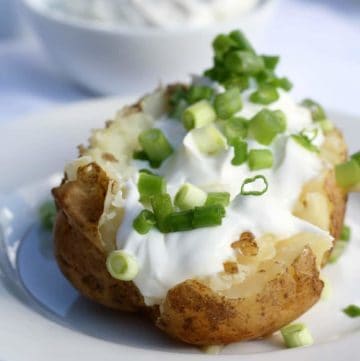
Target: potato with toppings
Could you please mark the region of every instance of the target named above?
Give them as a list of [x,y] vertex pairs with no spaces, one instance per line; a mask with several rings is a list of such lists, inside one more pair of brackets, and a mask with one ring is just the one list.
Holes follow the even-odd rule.
[[[121,311],[145,312],[158,327],[173,337],[193,345],[214,345],[259,338],[270,334],[296,319],[318,301],[323,287],[320,273],[342,228],[348,191],[337,184],[334,166],[347,160],[346,144],[340,132],[334,128],[319,105],[309,101],[299,106],[287,93],[291,82],[275,75],[276,58],[257,55],[240,32],[219,36],[214,42],[214,49],[219,61],[205,75],[209,78],[188,86],[177,85],[159,89],[143,98],[135,105],[123,108],[105,128],[93,131],[88,146],[80,146],[80,157],[66,166],[63,183],[53,191],[58,210],[54,234],[56,258],[63,273],[83,295],[108,307]],[[256,79],[257,87],[243,85],[250,78]],[[227,69],[226,76],[220,71],[219,66]]]

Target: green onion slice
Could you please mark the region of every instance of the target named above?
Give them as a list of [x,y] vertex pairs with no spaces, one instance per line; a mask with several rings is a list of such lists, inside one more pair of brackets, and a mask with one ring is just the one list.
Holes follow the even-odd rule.
[[214,102],[215,109],[217,114],[220,119],[228,119],[240,110],[242,109],[243,105],[240,90],[236,88],[232,88],[216,96]]
[[106,266],[108,271],[113,278],[123,281],[130,281],[134,279],[138,273],[139,267],[136,258],[122,250],[117,250],[111,252],[108,256],[106,262]]
[[317,153],[319,152],[319,150],[317,146],[313,145],[308,137],[302,134],[295,134],[291,136],[297,143],[309,151]]
[[133,224],[133,228],[140,234],[147,234],[156,223],[156,220],[154,215],[151,211],[147,210],[142,210],[136,218],[134,219]]
[[343,309],[343,312],[347,315],[352,318],[360,317],[360,307],[356,305],[350,305]]
[[225,136],[213,125],[211,124],[202,128],[194,129],[192,132],[193,139],[198,148],[201,153],[208,155],[214,155],[226,149],[227,149],[227,142]]
[[348,241],[338,240],[337,240],[335,244],[335,245],[331,251],[330,258],[329,256],[328,263],[336,263],[340,258],[343,254],[348,245]]
[[188,91],[186,97],[189,104],[193,104],[199,101],[204,100],[208,100],[208,101],[212,100],[212,99],[214,95],[214,89],[210,87],[206,86],[196,85],[192,85]]
[[193,229],[199,228],[217,226],[222,224],[222,219],[225,215],[225,208],[219,205],[210,205],[212,206],[195,207],[193,211]]
[[304,99],[301,104],[302,105],[310,110],[313,121],[319,121],[323,120],[327,118],[326,114],[322,106],[318,103],[311,99]]
[[267,105],[272,103],[278,100],[279,98],[279,94],[276,88],[276,87],[269,85],[263,85],[259,87],[257,91],[253,92],[250,96],[250,101],[254,103],[259,104]]
[[214,109],[208,100],[202,100],[192,105],[185,110],[183,114],[183,119],[182,119],[184,126],[188,131],[194,128],[199,128],[204,126],[215,121],[216,119],[216,114]]
[[266,69],[273,71],[275,69],[279,62],[280,58],[279,56],[272,56],[264,55],[262,56]]
[[311,334],[308,328],[304,324],[300,323],[295,323],[297,324],[292,324],[284,327],[280,330],[284,340],[285,344],[288,348],[307,346],[313,344],[313,339]]
[[360,164],[354,159],[350,159],[350,160],[344,163],[336,165],[335,168],[335,173],[337,184],[342,187],[346,189],[351,187],[360,183]]
[[201,206],[205,204],[207,197],[207,193],[195,186],[189,183],[186,183],[180,188],[176,194],[174,202],[175,206],[176,206],[182,210],[186,210],[191,209],[197,206]]
[[224,208],[228,206],[230,202],[230,194],[227,192],[212,192],[208,193],[206,201],[205,206],[211,206],[216,205],[224,207]]
[[160,194],[156,195],[151,198],[151,203],[153,211],[155,215],[156,223],[158,228],[161,232],[165,233],[169,232],[168,227],[167,229],[166,217],[171,213],[174,211],[170,195],[167,193],[163,194]]
[[251,149],[248,155],[248,164],[250,169],[253,170],[257,170],[271,168],[273,165],[273,156],[272,152],[268,149]]
[[224,60],[225,69],[233,73],[238,74],[255,75],[264,69],[265,65],[264,64],[264,60],[259,56],[252,52],[248,50],[242,50],[238,51],[233,51],[229,52],[225,55]]
[[157,175],[145,173],[144,171],[139,174],[138,184],[137,185],[140,196],[140,202],[149,202],[151,197],[155,195],[162,194],[166,192],[166,180],[162,177]]
[[233,117],[225,121],[223,128],[224,134],[225,135],[227,139],[229,144],[232,145],[234,141],[238,140],[239,138],[244,140],[247,136],[248,130],[248,122],[245,118],[237,117]]
[[185,210],[187,211],[182,211],[170,213],[165,219],[166,225],[168,232],[177,232],[188,231],[193,229],[193,210]]
[[53,229],[55,221],[56,215],[56,209],[54,201],[46,201],[40,206],[39,211],[39,215],[42,227],[46,230],[50,231]]
[[234,165],[237,166],[242,164],[245,163],[248,157],[248,151],[247,153],[248,146],[247,142],[244,141],[240,139],[236,139],[232,141],[232,145],[234,149],[234,156],[231,162],[233,166]]
[[343,241],[349,241],[351,236],[351,228],[349,226],[345,225],[343,225],[340,235],[339,239]]
[[[253,196],[260,196],[264,194],[268,189],[268,182],[266,178],[262,175],[257,175],[256,177],[250,178],[245,179],[241,187],[241,189],[240,194],[246,196],[252,195]],[[254,183],[259,179],[263,181],[262,189],[258,190],[248,190],[246,189],[248,185],[254,185]]]
[[172,147],[161,130],[156,128],[153,128],[148,130],[143,131],[139,136],[139,141],[142,147],[150,162],[150,165],[155,168],[159,167],[163,161],[167,158],[174,152]]

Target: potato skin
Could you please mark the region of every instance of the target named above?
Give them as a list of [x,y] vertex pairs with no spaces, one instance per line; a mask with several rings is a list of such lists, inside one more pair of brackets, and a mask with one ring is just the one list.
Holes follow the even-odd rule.
[[[77,180],[64,182],[52,191],[58,208],[58,213],[54,233],[56,258],[62,272],[80,293],[92,300],[110,308],[123,311],[138,311],[147,313],[157,326],[171,336],[190,344],[199,345],[226,344],[233,342],[258,338],[268,335],[297,318],[306,311],[319,299],[323,286],[315,262],[315,256],[307,246],[287,270],[268,283],[260,293],[244,299],[232,299],[223,297],[198,281],[188,280],[170,289],[161,307],[147,307],[141,294],[133,282],[124,282],[113,279],[106,270],[106,252],[102,242],[99,230],[99,220],[103,212],[105,198],[109,183],[106,173],[95,162],[83,167],[79,168]],[[336,184],[333,172],[329,172],[324,182],[324,188],[328,197],[332,204],[331,217],[331,233],[335,236],[339,235],[342,227],[346,202],[346,195]]]

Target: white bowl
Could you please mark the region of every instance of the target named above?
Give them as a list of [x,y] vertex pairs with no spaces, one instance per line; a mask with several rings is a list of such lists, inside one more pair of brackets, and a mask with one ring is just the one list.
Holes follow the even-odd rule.
[[276,0],[261,0],[258,6],[235,22],[218,24],[211,26],[198,28],[190,27],[179,29],[131,28],[97,23],[69,18],[59,15],[53,11],[45,10],[41,4],[41,0],[23,0],[29,19],[53,61],[62,69],[64,73],[78,83],[96,92],[104,94],[129,94],[142,92],[155,87],[160,81],[164,83],[183,80],[190,74],[200,72],[211,65],[211,41],[217,33],[230,31],[236,28],[241,28],[255,44],[264,31],[275,6]]

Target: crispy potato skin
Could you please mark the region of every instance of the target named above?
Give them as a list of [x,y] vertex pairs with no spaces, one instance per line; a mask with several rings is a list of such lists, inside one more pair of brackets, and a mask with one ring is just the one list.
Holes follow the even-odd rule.
[[[171,336],[190,344],[199,345],[226,344],[233,342],[258,338],[270,334],[298,317],[310,308],[319,298],[323,287],[312,251],[307,246],[288,268],[267,284],[261,292],[250,297],[242,299],[225,298],[199,282],[194,280],[188,280],[170,289],[161,307],[146,307],[142,296],[133,282],[124,282],[113,279],[106,270],[106,254],[99,231],[99,221],[104,209],[104,203],[109,181],[104,171],[95,162],[79,169],[77,180],[65,182],[52,191],[58,208],[58,213],[54,233],[56,258],[62,272],[73,285],[86,297],[107,307],[123,311],[138,311],[147,313],[157,326]],[[335,237],[339,236],[342,227],[346,203],[346,195],[336,184],[333,172],[329,172],[324,182],[324,188],[332,205],[331,216],[331,232]]]
[[277,276],[274,280],[270,281],[262,291],[254,296],[243,299],[231,299],[218,295],[209,288],[194,280],[186,281],[171,289],[168,293],[162,308],[161,316],[157,321],[157,326],[176,338],[190,344],[199,345],[227,344],[232,342],[257,338],[270,334],[298,317],[313,305],[319,298],[323,285],[316,267],[315,258],[310,249],[305,248],[301,254],[285,272]]

